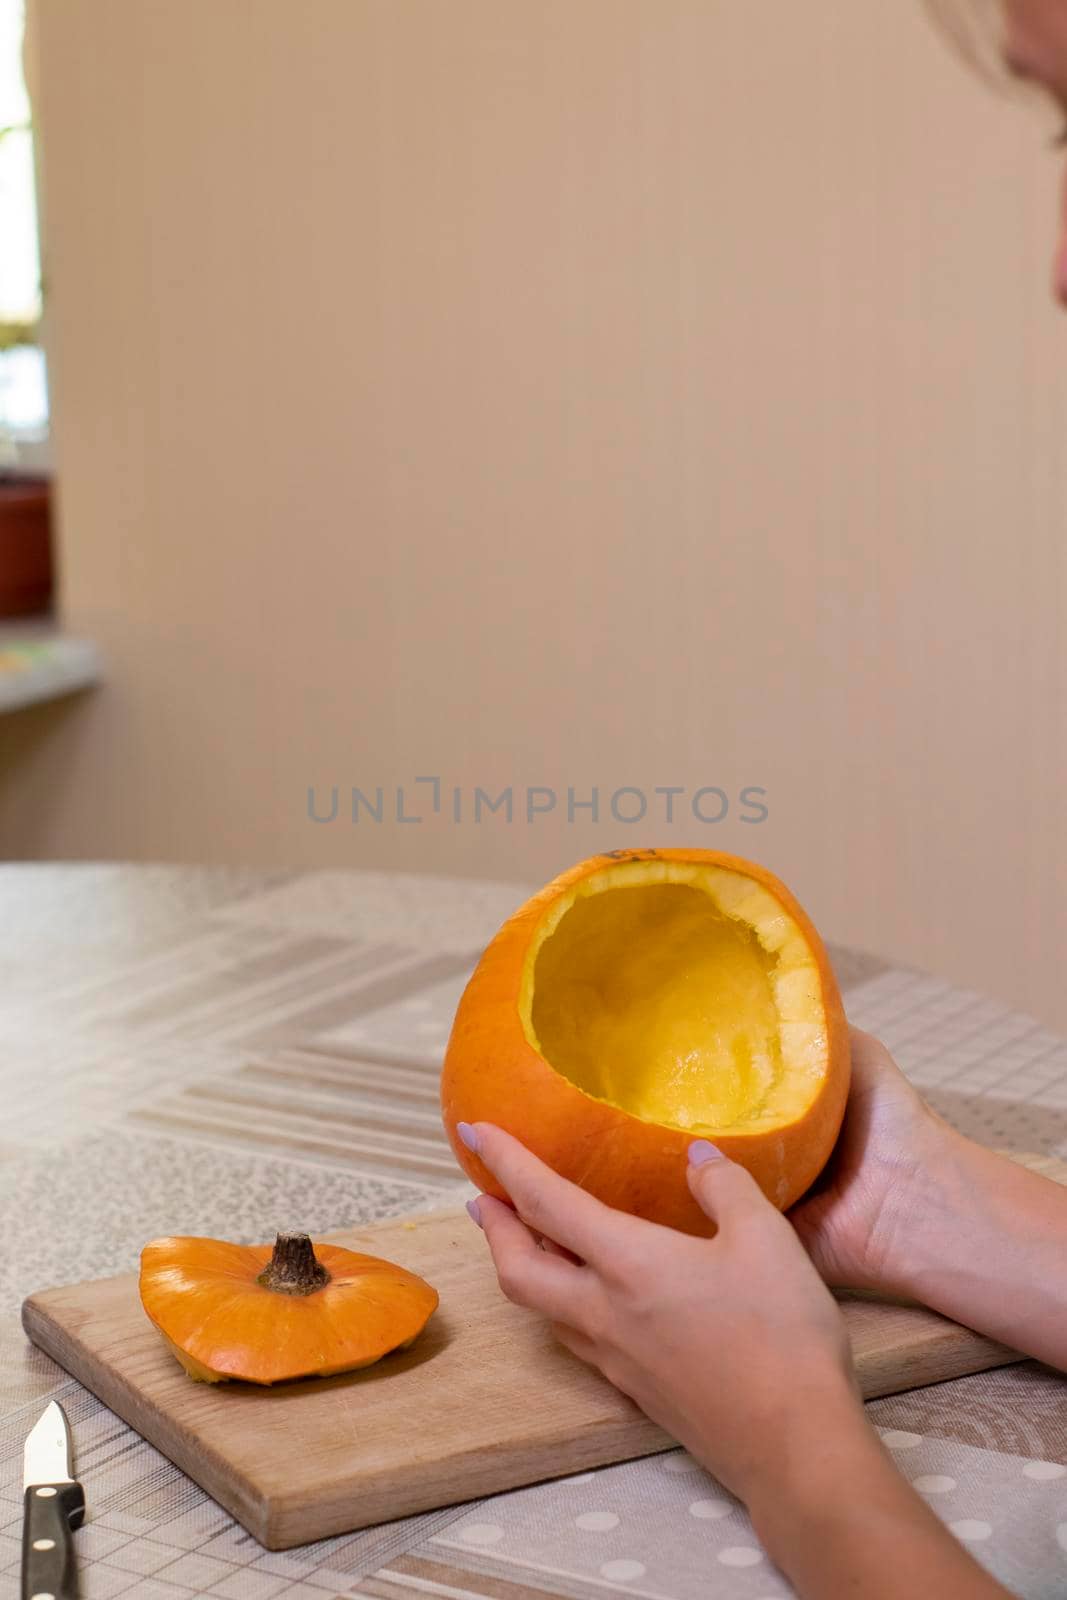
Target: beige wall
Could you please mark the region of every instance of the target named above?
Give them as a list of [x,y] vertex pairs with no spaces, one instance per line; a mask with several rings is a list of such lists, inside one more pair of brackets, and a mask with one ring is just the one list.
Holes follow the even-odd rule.
[[[107,651],[110,683],[93,699],[2,728],[0,827],[9,854],[376,864],[487,876],[542,877],[597,847],[635,841],[713,844],[763,858],[790,880],[827,932],[968,982],[1064,1026],[1064,530],[1067,519],[1067,326],[1046,302],[1056,174],[1038,120],[975,84],[932,36],[916,0],[815,0],[756,7],[740,0],[186,0],[44,0],[37,8],[65,611]],[[712,785],[767,788],[766,824],[496,822],[316,826],[306,819],[307,785],[388,786],[431,772],[463,787]]]

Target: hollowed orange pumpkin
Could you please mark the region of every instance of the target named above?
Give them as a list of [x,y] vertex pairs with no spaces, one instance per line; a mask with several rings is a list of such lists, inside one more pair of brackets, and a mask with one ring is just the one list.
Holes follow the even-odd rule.
[[312,1376],[328,1376],[367,1366],[414,1341],[438,1305],[438,1293],[420,1277],[390,1262],[325,1243],[314,1246],[307,1234],[281,1233],[273,1246],[242,1246],[209,1238],[171,1237],[152,1241],[142,1251],[139,1289],[144,1309],[181,1365],[193,1378],[211,1383],[235,1379],[266,1385]]
[[461,1167],[485,1192],[508,1198],[455,1132],[458,1121],[491,1121],[511,1132],[554,1169],[616,1208],[700,1235],[713,1231],[684,1181],[687,1145],[705,1136],[751,1172],[773,1204],[785,1210],[810,1186],[831,1153],[842,1119],[849,1081],[848,1033],[840,995],[821,940],[806,914],[784,885],[763,868],[735,857],[696,849],[619,850],[584,861],[549,883],[506,922],[482,955],[460,1001],[445,1057],[441,1091],[445,1126]]

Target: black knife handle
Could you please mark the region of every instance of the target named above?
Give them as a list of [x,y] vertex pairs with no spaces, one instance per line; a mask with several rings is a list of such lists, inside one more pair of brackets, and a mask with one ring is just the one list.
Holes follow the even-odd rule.
[[72,1531],[82,1523],[85,1504],[82,1486],[74,1481],[55,1485],[35,1485],[26,1490],[24,1500],[22,1563],[22,1600],[42,1600],[46,1596],[56,1600],[76,1600],[78,1587]]

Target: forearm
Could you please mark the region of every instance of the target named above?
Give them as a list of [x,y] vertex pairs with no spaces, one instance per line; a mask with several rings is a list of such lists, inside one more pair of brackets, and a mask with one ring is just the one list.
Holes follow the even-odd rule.
[[795,1446],[778,1451],[746,1495],[754,1527],[767,1552],[805,1600],[897,1600],[906,1595],[937,1595],[940,1600],[1005,1600],[1009,1593],[979,1566],[904,1479],[867,1422],[859,1403],[850,1401],[835,1414],[824,1411],[800,1435]]
[[1067,1189],[948,1130],[942,1159],[931,1164],[906,1200],[906,1209],[894,1222],[883,1271],[883,1287],[921,1302],[985,1335],[1067,1371]]

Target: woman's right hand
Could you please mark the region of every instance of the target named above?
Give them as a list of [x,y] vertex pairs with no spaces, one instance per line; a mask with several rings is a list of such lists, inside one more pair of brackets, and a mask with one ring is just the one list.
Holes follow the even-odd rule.
[[787,1214],[823,1279],[831,1285],[872,1290],[917,1301],[1005,1345],[1067,1372],[1067,1187],[963,1136],[928,1107],[876,1038],[851,1030],[853,1079],[841,1134],[827,1168],[815,1187]]
[[844,1123],[831,1160],[817,1184],[788,1214],[823,1280],[834,1286],[894,1291],[905,1268],[897,1259],[902,1250],[906,1256],[909,1220],[920,1207],[926,1175],[946,1159],[950,1145],[961,1137],[926,1104],[878,1039],[851,1027],[852,1080]]

